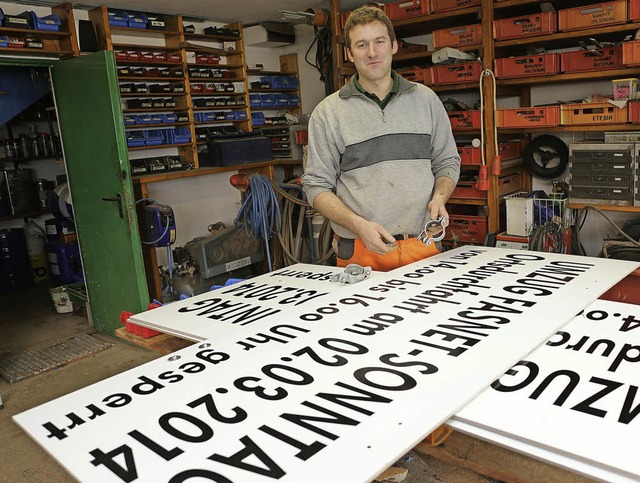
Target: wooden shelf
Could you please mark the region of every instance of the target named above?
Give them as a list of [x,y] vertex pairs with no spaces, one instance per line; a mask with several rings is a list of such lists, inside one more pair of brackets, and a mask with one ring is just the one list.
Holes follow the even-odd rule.
[[58,50],[35,49],[27,48],[22,48],[0,47],[0,53],[5,53],[18,56],[43,57],[68,58],[74,55],[74,51]]
[[191,146],[191,142],[187,143],[171,144],[162,144],[146,146],[132,147],[127,147],[128,151],[132,151],[151,150],[169,148],[178,147],[182,147]]
[[497,79],[497,83],[498,87],[503,86],[523,86],[542,85],[575,82],[582,82],[597,81],[618,78],[634,77],[640,75],[640,66],[608,70],[568,73],[544,76],[532,76],[524,78],[508,79]]
[[560,126],[533,128],[518,129],[514,128],[498,128],[498,134],[523,134],[536,133],[559,132],[593,132],[616,131],[640,131],[640,124],[601,124],[597,125],[582,125]]
[[119,66],[125,65],[130,66],[135,66],[158,67],[181,67],[184,65],[180,62],[166,62],[156,61],[136,60],[116,59],[116,64]]
[[118,76],[118,81],[154,81],[175,82],[179,81],[183,82],[186,81],[186,77],[155,77],[133,76]]
[[281,92],[288,93],[294,93],[298,91],[298,89],[296,88],[282,88],[280,89],[276,88],[272,88],[260,89],[250,88],[249,91],[251,93],[283,93]]
[[150,29],[135,28],[127,27],[119,27],[110,25],[110,29],[112,33],[130,36],[149,37],[158,37],[177,36],[181,35],[179,31],[175,31]]
[[[186,42],[181,44],[181,48],[185,49],[186,51],[200,53],[215,54],[223,56],[230,56],[243,55],[243,50],[236,50],[232,51],[228,50],[212,48],[204,46],[191,44]],[[219,65],[221,64],[214,64]],[[209,65],[215,65],[211,64]]]
[[241,41],[240,37],[220,35],[201,34],[193,33],[184,33],[184,38],[193,40],[214,41]]
[[233,172],[241,170],[254,169],[271,166],[301,166],[302,161],[298,160],[284,159],[275,159],[275,160],[256,163],[219,167],[205,167],[193,170],[168,172],[149,175],[144,175],[132,178],[133,184],[146,184],[156,182],[193,177],[228,172]]
[[184,108],[164,108],[128,108],[122,109],[122,113],[141,113],[170,112],[174,113],[179,112],[184,112],[188,110]]
[[394,29],[398,38],[408,37],[423,34],[434,30],[446,28],[455,25],[462,25],[482,22],[479,18],[481,10],[479,6],[465,8],[436,13],[408,19],[393,21]]
[[[163,46],[156,46],[145,44],[135,44],[113,43],[112,46],[114,50],[130,50],[135,51],[158,52],[178,52],[181,50],[180,48]],[[182,64],[180,63],[174,63],[177,64]]]
[[189,125],[189,122],[178,122],[176,123],[149,124],[125,125],[125,130],[145,129],[154,128],[163,128],[181,126]]
[[54,39],[54,40],[71,37],[72,33],[65,31],[52,31],[42,30],[26,29],[7,27],[0,27],[0,36],[6,35],[11,37],[20,36],[26,36],[33,37],[39,39]]
[[120,97],[131,97],[135,98],[142,97],[171,97],[182,96],[186,95],[184,92],[180,93],[176,93],[172,92],[168,93],[124,93],[120,92]]
[[295,72],[272,71],[252,69],[248,69],[247,71],[247,75],[250,76],[254,76],[277,75],[281,75],[285,76],[296,75],[298,74]]
[[581,203],[569,202],[567,206],[570,209],[582,209],[588,207],[596,208],[602,211],[610,211],[632,213],[640,213],[640,206],[624,206],[602,205]]

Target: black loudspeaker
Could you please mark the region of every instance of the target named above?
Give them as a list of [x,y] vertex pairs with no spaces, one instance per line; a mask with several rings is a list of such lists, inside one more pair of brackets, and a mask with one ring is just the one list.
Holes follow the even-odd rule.
[[80,51],[85,52],[96,52],[100,50],[98,42],[97,34],[94,26],[92,22],[88,20],[79,20],[79,31],[78,29]]

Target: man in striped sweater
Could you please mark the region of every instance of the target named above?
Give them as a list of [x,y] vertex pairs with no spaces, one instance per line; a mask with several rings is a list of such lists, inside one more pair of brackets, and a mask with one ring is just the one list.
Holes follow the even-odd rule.
[[348,55],[358,73],[337,92],[326,97],[313,111],[309,124],[308,158],[302,180],[308,202],[332,222],[338,266],[354,263],[381,271],[387,271],[438,253],[435,243],[427,246],[416,238],[428,220],[448,215],[445,205],[454,188],[460,174],[460,160],[447,115],[441,101],[431,89],[402,78],[391,70],[392,57],[398,46],[393,27],[388,17],[379,8],[366,6],[353,10],[344,28]]

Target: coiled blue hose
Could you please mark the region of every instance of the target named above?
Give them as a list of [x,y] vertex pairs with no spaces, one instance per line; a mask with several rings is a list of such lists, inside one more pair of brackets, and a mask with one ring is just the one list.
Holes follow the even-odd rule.
[[269,240],[273,235],[277,235],[281,229],[281,221],[280,210],[276,194],[269,178],[261,174],[254,173],[249,176],[249,188],[244,194],[244,199],[235,221],[237,228],[241,223],[252,237],[259,240],[264,240],[269,269],[272,272],[272,264],[269,246]]

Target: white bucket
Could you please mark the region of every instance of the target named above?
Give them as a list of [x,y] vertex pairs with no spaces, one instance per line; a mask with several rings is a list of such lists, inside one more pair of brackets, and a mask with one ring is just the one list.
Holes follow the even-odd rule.
[[48,289],[55,307],[57,313],[68,313],[73,312],[73,304],[69,297],[65,287],[55,287],[55,288]]

